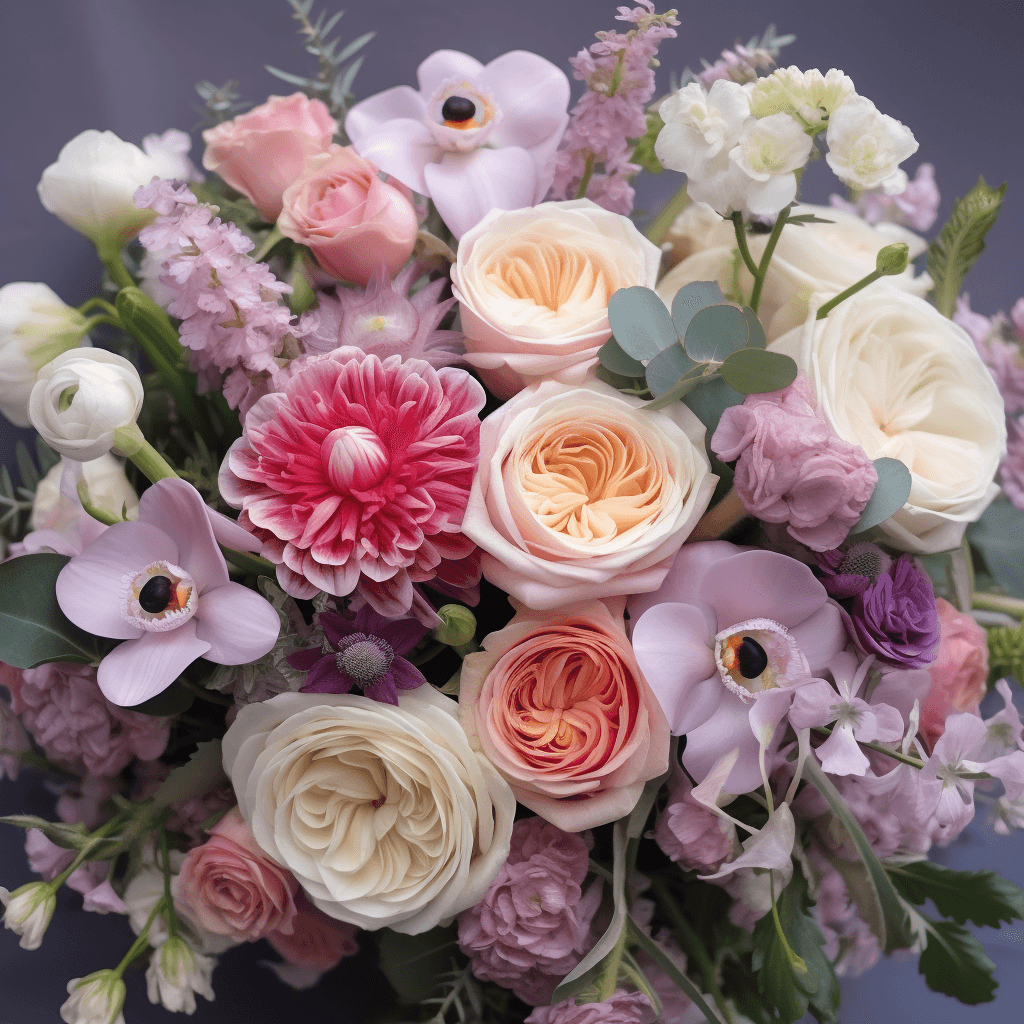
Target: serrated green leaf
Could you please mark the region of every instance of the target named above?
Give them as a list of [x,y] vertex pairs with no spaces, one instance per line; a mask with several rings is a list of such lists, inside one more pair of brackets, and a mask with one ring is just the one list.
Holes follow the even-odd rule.
[[742,404],[744,396],[733,389],[720,376],[715,376],[688,395],[685,403],[706,427],[706,436],[710,439],[714,433],[724,410],[730,406]]
[[628,378],[643,378],[645,374],[644,364],[635,359],[623,350],[613,336],[599,350],[598,355],[601,365],[620,376]]
[[10,559],[0,565],[0,660],[20,669],[31,668],[50,661],[70,661],[90,663],[99,659],[100,649],[98,639],[71,623],[61,610],[57,602],[55,588],[57,576],[70,560],[67,556],[49,553],[34,553]]
[[230,783],[222,765],[221,743],[218,739],[200,743],[188,762],[173,769],[153,797],[155,807],[165,807],[204,795],[214,790],[223,788]]
[[975,1005],[993,1000],[997,983],[992,976],[996,966],[986,955],[980,942],[962,926],[949,921],[928,921],[927,944],[920,956],[919,970],[932,990],[954,997],[966,1005]]
[[726,300],[717,282],[711,281],[690,282],[679,289],[672,301],[672,319],[679,338],[684,338],[692,317],[701,309],[707,306],[721,304]]
[[772,392],[789,386],[796,378],[798,369],[794,360],[785,354],[753,348],[745,348],[734,352],[726,357],[720,368],[722,378],[736,391],[745,395]]
[[697,362],[713,361],[720,362],[746,345],[749,333],[746,316],[738,307],[727,304],[717,304],[703,307],[696,312],[690,320],[685,331],[684,346],[688,355]]
[[851,530],[851,534],[863,532],[887,520],[904,506],[909,496],[912,484],[912,479],[909,469],[899,460],[888,458],[874,460],[874,465],[878,478],[874,489],[858,521]]
[[612,331],[618,343],[623,350],[637,360],[651,359],[665,348],[678,342],[678,337],[668,310],[656,291],[640,286],[633,286],[617,290],[610,298],[608,308],[608,316]]
[[935,283],[931,295],[937,309],[946,316],[951,316],[964,278],[984,250],[986,235],[998,217],[1006,190],[1006,182],[994,189],[989,187],[982,176],[966,195],[955,202],[952,213],[938,236],[928,248],[927,269]]
[[311,88],[318,83],[304,77],[286,72],[269,65],[265,65],[265,70],[281,80],[301,88]]
[[1024,919],[1024,889],[989,869],[973,872],[960,871],[926,860],[901,866],[886,866],[897,890],[910,902],[921,906],[930,898],[940,914],[961,924],[970,921],[976,925],[997,928],[1002,924]]
[[458,955],[457,928],[454,924],[444,928],[438,927],[417,935],[405,935],[384,927],[376,933],[380,957],[380,968],[401,999],[408,1003],[419,1003],[439,987],[445,975],[451,970],[453,957]]
[[645,378],[649,389],[656,398],[660,398],[677,386],[682,378],[696,368],[697,364],[690,358],[681,345],[676,344],[668,347],[651,359],[646,368]]

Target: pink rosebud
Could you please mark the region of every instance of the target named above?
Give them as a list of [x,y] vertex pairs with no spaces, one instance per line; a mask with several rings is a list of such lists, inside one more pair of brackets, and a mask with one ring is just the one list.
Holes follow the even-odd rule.
[[283,193],[301,172],[307,157],[327,151],[337,126],[324,103],[298,92],[288,97],[271,96],[266,103],[204,132],[203,137],[207,145],[203,158],[203,166],[219,175],[228,184],[250,199],[268,221],[275,221],[281,212]]
[[344,958],[356,954],[359,948],[355,938],[357,928],[351,924],[333,919],[317,908],[299,891],[296,895],[296,911],[291,932],[276,931],[266,936],[273,948],[291,965],[322,973],[331,969]]
[[418,221],[409,190],[396,182],[379,180],[377,166],[362,158],[351,148],[334,144],[327,152],[308,157],[301,173],[285,191],[278,226],[284,235],[309,247],[325,271],[338,278],[365,286],[382,265],[393,278],[411,256],[418,234]]
[[940,631],[940,641],[936,659],[928,669],[933,683],[921,707],[920,731],[931,748],[943,734],[947,716],[956,712],[977,714],[981,700],[985,695],[988,672],[988,652],[986,632],[970,615],[959,611],[946,600],[939,598],[936,602]]
[[733,851],[735,827],[710,811],[691,796],[692,784],[682,771],[675,769],[670,780],[668,804],[658,818],[654,832],[654,837],[658,845],[667,856],[687,870],[696,870],[706,873],[716,872]]
[[189,852],[182,863],[179,888],[176,898],[184,914],[209,932],[229,936],[237,941],[254,941],[271,933],[293,932],[296,913],[295,896],[299,885],[292,875],[266,856],[257,844],[236,807],[211,830],[210,840]]

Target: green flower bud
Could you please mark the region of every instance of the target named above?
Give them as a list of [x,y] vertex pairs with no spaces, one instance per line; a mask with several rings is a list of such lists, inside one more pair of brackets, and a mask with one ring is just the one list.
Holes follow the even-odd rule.
[[900,274],[907,268],[909,257],[909,246],[905,243],[893,243],[882,248],[878,253],[876,259],[876,269],[880,274],[892,276]]
[[442,623],[432,631],[432,635],[436,640],[443,644],[454,647],[458,647],[468,643],[473,640],[476,630],[476,620],[474,614],[466,607],[456,604],[448,604],[440,608],[437,613]]

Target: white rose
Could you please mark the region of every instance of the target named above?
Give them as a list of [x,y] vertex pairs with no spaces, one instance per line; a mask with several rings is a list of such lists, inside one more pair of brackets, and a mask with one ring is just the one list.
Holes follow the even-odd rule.
[[101,970],[83,978],[72,979],[67,986],[69,997],[60,1008],[61,1019],[68,1024],[125,1024],[122,1010],[126,995],[126,987],[120,975],[111,970]]
[[704,444],[705,427],[682,402],[653,413],[642,408],[647,404],[596,380],[577,388],[550,381],[523,391],[483,420],[478,464],[461,530],[482,549],[483,576],[530,608],[542,610],[585,600],[650,592],[659,588],[676,554],[709,503],[717,478],[712,474]]
[[844,103],[856,94],[852,80],[841,71],[832,68],[823,76],[818,68],[802,72],[795,66],[777,69],[770,75],[759,79],[749,92],[750,111],[755,117],[762,118],[776,114],[785,113],[798,120],[803,127],[819,129],[826,126],[832,114]]
[[68,458],[82,462],[90,461],[110,451],[116,429],[134,424],[143,403],[144,389],[137,369],[126,359],[101,349],[78,349],[59,356],[41,369],[29,400],[29,415],[33,426],[50,446]]
[[906,187],[907,178],[898,166],[919,148],[911,130],[894,118],[880,113],[871,101],[861,96],[856,96],[843,103],[830,119],[826,135],[829,148],[826,159],[833,172],[846,183],[860,189],[883,187],[890,195],[900,192]]
[[400,693],[397,707],[354,694],[336,695],[289,693],[242,708],[223,739],[224,768],[231,778],[241,811],[263,851],[293,872],[314,903],[330,916],[369,929],[388,927],[406,934],[419,934],[479,902],[508,855],[516,803],[509,786],[483,756],[472,750],[458,719],[458,705],[428,684]]
[[933,553],[958,546],[968,523],[976,521],[999,490],[992,481],[1006,446],[1005,415],[999,390],[967,333],[922,299],[880,282],[842,302],[821,321],[814,318],[823,296],[814,296],[807,323],[776,340],[769,348],[791,355],[806,373],[823,414],[842,439],[861,446],[871,458],[889,457],[901,460],[912,472],[912,487],[907,504],[880,528],[894,547],[918,553]]
[[0,287],[0,410],[15,426],[28,427],[30,423],[27,410],[29,395],[36,381],[38,370],[62,352],[90,342],[85,337],[87,326],[86,317],[65,303],[46,285],[41,283],[13,282]]
[[[802,205],[794,208],[793,215],[812,214],[831,223],[788,225],[782,230],[765,282],[759,313],[769,341],[804,323],[812,293],[836,294],[875,270],[877,251],[894,242],[906,242],[911,260],[924,251],[928,243],[907,229],[893,224],[870,225],[856,214],[828,207]],[[668,305],[682,286],[693,281],[717,281],[726,295],[748,299],[754,280],[738,258],[733,223],[718,218],[714,227],[708,225],[709,208],[691,204],[678,218],[670,236],[675,250],[690,254],[667,273],[656,288]],[[902,274],[885,279],[893,286],[922,297],[933,284],[928,274],[916,275],[911,265]],[[768,235],[755,234],[746,236],[754,261],[760,261]]]
[[[51,468],[38,484],[34,495],[29,523],[31,531],[50,530],[59,533],[74,525],[83,511],[76,490],[73,496],[62,492],[62,479],[66,469],[74,475],[76,466],[81,466],[92,504],[118,516],[126,506],[130,518],[138,508],[138,496],[126,477],[121,462],[108,453],[92,461],[81,463],[63,459]],[[72,485],[70,479],[64,489]]]
[[508,398],[527,385],[547,378],[577,384],[597,362],[597,351],[611,335],[607,314],[608,300],[617,289],[637,285],[654,288],[660,264],[660,250],[637,230],[628,218],[602,209],[590,200],[582,199],[511,211],[494,210],[462,237],[452,272],[453,292],[459,303],[468,363],[478,369],[485,384],[500,399]]
[[181,166],[181,157],[163,151],[150,155],[139,148],[122,140],[112,132],[90,129],[79,134],[63,147],[56,162],[44,170],[37,189],[42,205],[74,229],[85,235],[98,247],[114,245],[118,248],[154,219],[154,211],[136,207],[132,196],[140,186],[149,184],[154,177],[174,177]]

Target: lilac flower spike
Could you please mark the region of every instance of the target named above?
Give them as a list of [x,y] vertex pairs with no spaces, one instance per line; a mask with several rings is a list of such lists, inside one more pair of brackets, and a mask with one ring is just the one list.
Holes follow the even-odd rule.
[[160,480],[142,495],[137,521],[113,524],[62,569],[56,584],[57,601],[65,615],[78,626],[98,636],[125,640],[101,661],[96,679],[106,699],[119,706],[135,706],[164,691],[198,656],[222,665],[248,664],[268,653],[277,639],[281,625],[274,607],[251,589],[230,581],[218,541],[238,550],[257,551],[260,543],[234,522],[208,508],[195,488],[180,478]]

